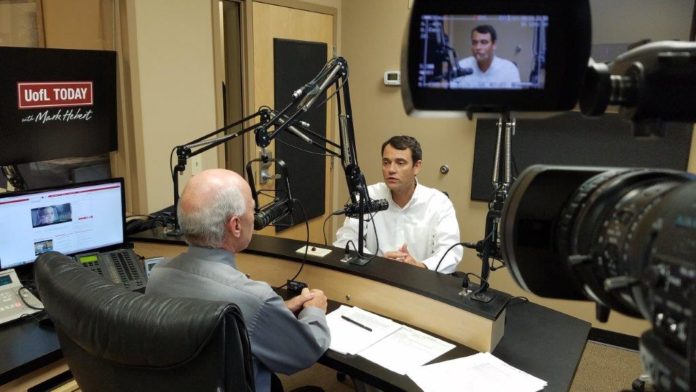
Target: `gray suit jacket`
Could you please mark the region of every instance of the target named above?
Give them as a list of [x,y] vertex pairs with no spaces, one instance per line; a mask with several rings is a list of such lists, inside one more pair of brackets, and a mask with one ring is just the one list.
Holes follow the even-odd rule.
[[328,349],[330,342],[329,330],[324,313],[316,307],[309,307],[301,311],[297,317],[288,309],[284,302],[267,283],[252,280],[236,269],[235,256],[224,250],[190,246],[188,250],[175,258],[161,262],[152,270],[146,289],[146,295],[153,295],[175,297],[187,297],[234,302],[241,309],[249,334],[256,378],[256,391],[269,391],[271,371],[289,374],[311,366]]

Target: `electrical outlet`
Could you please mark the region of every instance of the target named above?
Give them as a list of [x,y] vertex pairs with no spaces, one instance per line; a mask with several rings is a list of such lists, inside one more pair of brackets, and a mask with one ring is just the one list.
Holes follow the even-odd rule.
[[203,169],[202,168],[202,158],[200,155],[194,157],[190,159],[191,175],[196,175],[200,173]]
[[[307,254],[312,256],[321,258],[324,257],[330,253],[332,253],[330,249],[315,247],[317,246],[309,246],[309,249],[307,250]],[[300,248],[295,252],[302,254],[303,255],[305,254],[305,250],[308,246],[304,246]]]

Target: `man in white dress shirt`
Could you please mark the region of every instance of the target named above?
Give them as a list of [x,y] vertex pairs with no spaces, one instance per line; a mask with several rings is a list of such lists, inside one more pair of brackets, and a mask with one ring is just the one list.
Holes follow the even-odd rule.
[[[367,217],[364,229],[365,241],[365,251],[393,260],[445,273],[454,272],[463,252],[460,246],[455,247],[442,259],[449,247],[460,242],[460,232],[454,208],[447,195],[438,190],[426,187],[418,182],[416,178],[422,167],[422,150],[417,140],[409,136],[394,136],[382,145],[382,170],[384,181],[367,187],[371,199],[386,199],[390,205],[387,210],[375,213],[373,218]],[[356,246],[358,234],[358,219],[346,218],[344,224],[338,231],[334,246],[343,247],[350,241]]]
[[520,76],[518,68],[512,61],[495,56],[497,36],[496,30],[491,25],[479,25],[471,31],[472,55],[464,59],[459,61],[459,68],[471,70],[471,74],[459,77],[451,81],[450,87],[459,88],[520,88]]

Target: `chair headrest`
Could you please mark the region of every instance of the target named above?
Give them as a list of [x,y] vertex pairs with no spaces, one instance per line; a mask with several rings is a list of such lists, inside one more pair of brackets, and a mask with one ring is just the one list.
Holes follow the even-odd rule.
[[211,338],[220,324],[234,324],[228,317],[242,317],[239,308],[234,304],[187,298],[167,298],[143,295],[113,284],[69,257],[56,252],[47,252],[38,257],[34,265],[36,283],[43,303],[56,328],[90,354],[118,363],[150,367],[170,367],[179,365],[196,356]]

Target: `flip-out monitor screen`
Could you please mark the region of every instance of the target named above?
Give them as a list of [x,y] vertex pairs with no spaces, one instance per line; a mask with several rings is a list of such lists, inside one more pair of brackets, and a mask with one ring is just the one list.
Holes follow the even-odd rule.
[[423,49],[420,53],[418,86],[423,88],[476,89],[543,89],[545,80],[546,54],[546,37],[549,20],[548,15],[421,15],[421,45]]
[[440,0],[434,1],[414,0],[402,50],[402,93],[406,112],[413,115],[456,115],[489,112],[552,112],[572,109],[576,104],[589,59],[591,35],[589,0],[546,1],[542,0]]

